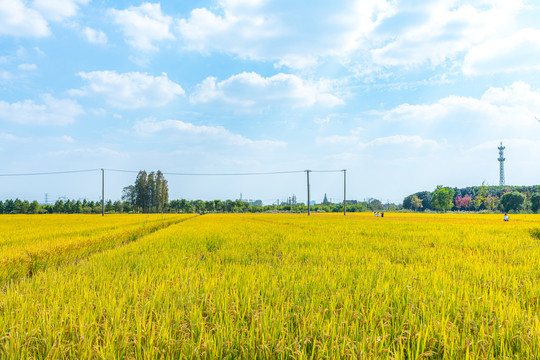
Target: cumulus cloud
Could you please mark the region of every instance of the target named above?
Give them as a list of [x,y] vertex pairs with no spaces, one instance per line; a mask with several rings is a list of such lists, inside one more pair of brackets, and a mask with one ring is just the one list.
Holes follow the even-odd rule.
[[2,0],[0,3],[0,35],[9,35],[19,37],[45,37],[51,34],[47,21],[59,22],[76,15],[80,5],[86,5],[90,0],[34,0],[30,3],[22,0]]
[[0,35],[9,35],[19,37],[44,37],[50,35],[50,31],[47,22],[39,12],[26,6],[22,0],[2,0],[0,3]]
[[449,96],[441,99],[435,103],[417,105],[403,104],[381,114],[385,120],[415,123],[450,121],[457,122],[480,122],[492,125],[507,125],[511,126],[533,124],[534,114],[540,113],[540,92],[532,90],[529,84],[522,82],[516,82],[504,88],[490,87],[480,98],[457,96]]
[[33,0],[32,5],[33,8],[40,12],[43,17],[48,20],[57,22],[76,15],[80,5],[86,5],[90,0]]
[[507,72],[513,72],[523,70],[540,70],[540,64],[538,60],[540,57],[540,29],[522,29],[515,33],[509,36],[500,38],[495,38],[480,44],[470,49],[466,56],[464,61],[463,72],[468,75],[485,74]]
[[155,77],[144,73],[135,72],[125,73],[118,73],[114,71],[96,71],[87,73],[81,72],[76,74],[89,84],[80,89],[71,90],[69,94],[81,96],[93,94],[103,96],[108,104],[114,107],[122,109],[133,109],[147,107],[157,107],[165,105],[172,101],[178,96],[183,96],[185,93],[181,86],[174,82],[168,79],[167,74],[164,73],[160,76]]
[[216,8],[199,8],[192,10],[189,17],[178,21],[178,28],[186,49],[207,53],[215,51],[233,54],[242,58],[271,61],[276,61],[277,65],[301,68],[315,64],[320,57],[345,54],[357,48],[367,35],[385,15],[390,7],[389,2],[382,0],[370,0],[364,1],[342,0],[326,4],[320,3],[315,7],[309,2],[292,2],[284,0],[272,1],[254,1],[220,0]]
[[[416,65],[428,62],[434,65],[438,65],[499,33],[505,32],[513,21],[516,13],[522,9],[524,1],[519,0],[510,2],[498,1],[490,3],[482,2],[469,2],[462,4],[457,4],[452,1],[436,1],[428,3],[419,3],[418,7],[405,3],[401,5],[397,4],[393,17],[388,17],[372,35],[384,44],[376,47],[371,50],[373,61],[377,64],[385,66],[407,66]],[[406,14],[411,14],[411,20],[405,20]]]
[[219,143],[231,146],[240,146],[272,148],[279,147],[285,147],[286,143],[281,141],[263,140],[253,140],[238,134],[233,133],[221,126],[216,126],[196,125],[178,120],[173,120],[157,121],[153,119],[146,119],[135,124],[136,133],[142,136],[152,136],[158,134],[167,134],[170,136],[181,137],[188,141]]
[[149,3],[144,3],[137,7],[133,6],[123,10],[112,9],[108,12],[116,24],[120,26],[128,44],[137,50],[144,51],[156,51],[160,48],[155,44],[167,40],[174,40],[175,38],[171,31],[172,18],[162,13],[159,2],[155,4]]
[[100,44],[102,45],[107,43],[108,39],[106,35],[103,31],[99,30],[96,30],[89,27],[85,27],[83,30],[83,34],[84,34],[88,42],[89,42],[93,44]]
[[439,137],[460,143],[475,142],[511,137],[528,137],[540,133],[540,124],[535,119],[540,113],[540,91],[531,89],[529,84],[517,82],[505,87],[492,87],[486,90],[480,97],[448,96],[430,104],[402,104],[387,111],[373,113],[376,117],[384,119],[387,125],[395,129],[415,129],[422,134],[435,134]]
[[244,109],[263,108],[273,105],[297,107],[311,107],[316,105],[328,107],[344,104],[342,99],[330,93],[331,87],[323,81],[315,82],[307,81],[295,75],[282,73],[265,78],[255,73],[244,72],[233,76],[219,83],[215,77],[206,78],[201,84],[197,85],[195,92],[190,96],[190,101],[195,104],[217,102],[239,106]]
[[22,124],[49,125],[66,125],[74,122],[76,117],[84,113],[82,107],[75,101],[67,99],[57,99],[48,94],[42,96],[41,100],[38,104],[32,100],[26,100],[21,102],[9,103],[4,101],[0,101],[0,119],[3,120]]

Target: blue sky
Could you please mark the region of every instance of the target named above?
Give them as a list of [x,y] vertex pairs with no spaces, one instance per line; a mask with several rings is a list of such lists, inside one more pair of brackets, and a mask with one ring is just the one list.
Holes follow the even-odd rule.
[[[498,183],[497,145],[501,138],[506,146],[506,178],[509,185],[539,184],[540,120],[540,1],[515,0],[441,1],[339,0],[334,2],[245,0],[141,2],[94,0],[0,0],[0,174],[102,168],[175,172],[212,173],[261,172],[312,169],[348,169],[348,198],[360,200],[371,197],[398,203],[411,192],[434,189],[438,184],[456,187]],[[267,203],[295,194],[300,201],[306,201],[305,174],[244,177],[190,177],[168,176],[172,198],[234,199],[239,197],[261,199]],[[60,197],[99,199],[101,191],[99,172],[57,176],[1,177],[0,197],[44,200],[45,192],[52,201]],[[342,173],[318,173],[311,176],[313,200],[321,201],[325,193],[336,202],[342,195]],[[119,199],[123,187],[133,182],[135,174],[106,172],[106,198]]]

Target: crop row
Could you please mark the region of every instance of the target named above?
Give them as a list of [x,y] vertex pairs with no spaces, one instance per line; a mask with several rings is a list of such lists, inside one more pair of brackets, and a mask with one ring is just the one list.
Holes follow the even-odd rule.
[[105,217],[90,215],[56,215],[38,216],[11,215],[0,217],[0,286],[10,281],[34,275],[38,271],[50,266],[57,266],[78,260],[96,252],[111,248],[134,240],[140,237],[193,216],[187,215],[110,215]]

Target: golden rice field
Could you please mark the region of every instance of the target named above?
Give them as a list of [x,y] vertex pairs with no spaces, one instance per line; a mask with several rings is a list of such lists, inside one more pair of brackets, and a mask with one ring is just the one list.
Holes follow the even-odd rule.
[[[304,359],[339,358],[384,359],[464,359],[507,358],[534,359],[540,357],[540,215],[511,215],[510,222],[504,223],[501,215],[386,214],[385,218],[375,218],[372,214],[322,215],[249,214],[192,216],[188,215],[123,215],[99,217],[70,215],[44,216],[0,216],[2,273],[18,272],[19,263],[9,260],[27,251],[37,257],[43,252],[57,260],[22,277],[5,277],[0,298],[0,358],[92,359],[291,358]],[[126,242],[120,235],[142,227],[161,223],[161,230],[134,235]],[[74,257],[73,249],[79,243],[95,247]],[[99,248],[100,240],[115,242]]]

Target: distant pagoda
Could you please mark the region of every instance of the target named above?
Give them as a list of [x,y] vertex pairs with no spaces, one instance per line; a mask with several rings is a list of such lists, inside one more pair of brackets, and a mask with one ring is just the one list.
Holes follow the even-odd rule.
[[499,185],[505,185],[504,165],[505,158],[504,156],[504,152],[505,148],[502,144],[502,140],[498,148],[499,152],[499,156],[498,160],[500,165],[500,172],[499,181]]

